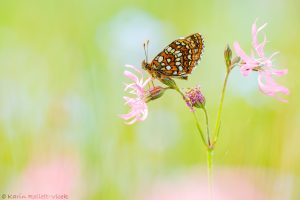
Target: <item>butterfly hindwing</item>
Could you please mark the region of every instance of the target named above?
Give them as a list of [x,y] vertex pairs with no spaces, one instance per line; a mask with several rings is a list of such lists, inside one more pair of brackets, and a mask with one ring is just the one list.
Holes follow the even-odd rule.
[[152,67],[155,72],[168,77],[174,77],[178,78],[187,79],[188,74],[190,74],[200,59],[204,47],[203,40],[200,34],[196,33],[183,38],[178,39],[174,41],[166,47],[165,47],[163,51],[158,54],[153,60],[151,64]]

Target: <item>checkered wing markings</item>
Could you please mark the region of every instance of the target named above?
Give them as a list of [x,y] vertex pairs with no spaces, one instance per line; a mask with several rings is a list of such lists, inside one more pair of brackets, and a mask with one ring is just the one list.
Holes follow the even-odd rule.
[[165,47],[163,51],[156,56],[151,64],[155,65],[156,70],[161,74],[167,76],[180,76],[185,71],[180,71],[179,68],[183,70],[183,66],[181,65],[184,61],[184,56],[183,52],[186,51],[186,44],[184,40],[180,39],[174,41],[166,47]]
[[185,40],[187,40],[189,42],[189,46],[191,50],[189,53],[191,55],[191,59],[188,61],[192,61],[189,63],[189,67],[188,74],[190,74],[196,65],[197,65],[201,58],[202,52],[203,54],[204,45],[202,36],[198,33],[194,34],[193,34],[186,37]]
[[160,53],[153,59],[152,64],[156,72],[162,75],[174,77],[187,77],[187,75],[191,73],[193,69],[199,60],[202,53],[203,47],[203,41],[200,34],[196,33],[185,38],[176,40],[169,45]]

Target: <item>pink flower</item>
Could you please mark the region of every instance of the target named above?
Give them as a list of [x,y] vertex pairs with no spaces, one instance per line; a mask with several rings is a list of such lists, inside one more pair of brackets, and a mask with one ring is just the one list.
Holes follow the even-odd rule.
[[277,93],[282,93],[288,95],[290,91],[286,87],[279,85],[274,81],[272,77],[273,75],[278,76],[282,76],[288,73],[288,69],[278,70],[273,68],[272,58],[279,52],[274,52],[271,56],[267,57],[264,52],[264,48],[267,41],[266,36],[264,36],[264,40],[260,43],[258,41],[257,35],[267,24],[263,25],[257,29],[256,22],[252,26],[252,45],[255,53],[252,52],[251,56],[246,55],[246,54],[241,48],[238,42],[234,42],[234,47],[237,55],[241,58],[242,61],[240,66],[240,70],[243,76],[248,76],[252,71],[256,71],[259,73],[258,78],[258,82],[260,90],[265,94],[269,96],[274,96],[279,100],[283,102],[287,102],[287,100],[281,98],[276,96]]
[[206,102],[205,98],[200,89],[200,87],[199,85],[195,87],[190,89],[185,92],[185,100],[187,105],[193,113],[194,111],[195,113],[194,107],[201,108],[203,108],[204,107]]
[[143,72],[133,66],[129,65],[125,65],[125,66],[134,70],[141,76],[140,80],[135,74],[131,72],[126,70],[124,71],[124,75],[129,78],[133,81],[133,83],[127,84],[124,90],[129,92],[131,94],[135,96],[133,97],[124,96],[125,104],[127,104],[130,108],[131,109],[129,113],[120,115],[120,117],[124,119],[125,120],[132,120],[126,123],[129,125],[134,123],[137,121],[143,121],[147,118],[148,112],[148,108],[146,102],[146,95],[147,93],[144,88],[146,85],[151,79],[152,78],[149,78],[144,81]]

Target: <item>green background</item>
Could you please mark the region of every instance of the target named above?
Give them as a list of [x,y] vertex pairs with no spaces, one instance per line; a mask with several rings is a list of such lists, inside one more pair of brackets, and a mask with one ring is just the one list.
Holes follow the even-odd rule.
[[181,87],[190,87],[200,84],[207,101],[211,126],[215,121],[216,113],[225,70],[223,52],[226,44],[232,45],[234,41],[239,41],[244,50],[250,53],[251,45],[251,25],[257,18],[259,26],[267,21],[268,25],[265,30],[268,40],[266,51],[269,55],[275,51],[281,52],[273,59],[276,66],[289,69],[289,74],[277,81],[289,88],[291,92],[288,103],[282,103],[259,92],[255,75],[246,78],[241,76],[237,69],[231,75],[225,100],[220,140],[214,153],[214,168],[217,172],[218,168],[257,170],[266,178],[266,191],[272,196],[277,183],[279,190],[289,191],[285,199],[300,199],[300,155],[299,146],[300,136],[299,93],[300,87],[299,74],[300,36],[299,15],[300,4],[297,0],[259,1],[201,1],[197,0],[173,1],[152,0],[148,1],[132,0],[124,1],[68,0],[34,1],[0,0],[0,194],[8,191],[19,193],[18,189],[13,189],[32,162],[46,163],[50,160],[71,160],[77,171],[77,177],[73,182],[76,192],[70,192],[71,199],[135,199],[137,194],[162,177],[186,172],[195,168],[205,172],[206,154],[195,127],[193,117],[179,96],[174,91],[167,91],[163,97],[149,104],[149,115],[146,121],[128,127],[117,115],[129,111],[121,98],[125,95],[123,88],[128,79],[123,76],[124,64],[132,64],[139,67],[144,55],[142,44],[146,39],[150,39],[149,54],[151,59],[170,42],[177,38],[199,31],[205,37],[205,50],[201,62],[188,81],[177,81]]

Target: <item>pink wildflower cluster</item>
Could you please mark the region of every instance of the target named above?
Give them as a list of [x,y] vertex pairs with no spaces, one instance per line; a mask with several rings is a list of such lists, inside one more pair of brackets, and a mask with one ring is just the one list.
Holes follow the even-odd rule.
[[193,113],[195,111],[193,107],[202,108],[205,106],[205,102],[206,102],[205,98],[200,89],[200,86],[196,86],[195,88],[192,88],[186,91],[185,96],[186,103],[187,105]]

